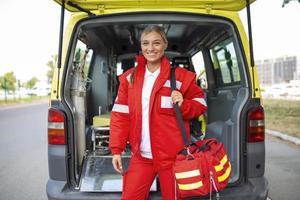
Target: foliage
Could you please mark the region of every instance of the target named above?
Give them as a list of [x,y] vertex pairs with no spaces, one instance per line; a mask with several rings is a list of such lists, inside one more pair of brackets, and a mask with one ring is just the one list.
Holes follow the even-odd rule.
[[48,69],[47,74],[48,82],[50,83],[52,82],[52,78],[54,73],[54,71],[57,66],[57,63],[58,57],[57,54],[50,56],[53,58],[47,62]]
[[13,72],[8,72],[6,73],[2,76],[0,78],[0,88],[4,90],[11,91],[13,91],[13,93],[16,89],[16,81],[17,81],[15,76]]
[[29,89],[33,89],[36,84],[39,80],[37,77],[33,77],[25,83],[25,88]]
[[283,6],[284,8],[286,4],[290,3],[290,1],[298,1],[300,4],[300,0],[283,0],[282,8]]

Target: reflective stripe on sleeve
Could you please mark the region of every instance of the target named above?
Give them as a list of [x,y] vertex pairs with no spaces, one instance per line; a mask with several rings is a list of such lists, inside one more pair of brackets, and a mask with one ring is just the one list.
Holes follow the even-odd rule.
[[206,102],[204,98],[193,98],[192,100],[196,101],[205,106],[206,108],[207,106]]
[[117,112],[123,113],[127,113],[128,115],[129,111],[129,107],[127,105],[117,104],[115,103],[113,107],[112,111]]

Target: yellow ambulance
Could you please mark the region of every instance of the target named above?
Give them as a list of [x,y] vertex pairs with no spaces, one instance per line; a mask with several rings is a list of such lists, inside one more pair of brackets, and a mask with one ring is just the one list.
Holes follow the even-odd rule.
[[[229,186],[219,194],[221,200],[266,199],[268,195],[268,182],[264,176],[265,168],[265,149],[264,112],[261,102],[260,88],[252,51],[251,23],[250,10],[252,1],[246,0],[55,0],[61,11],[61,27],[60,32],[58,65],[53,78],[51,98],[48,114],[48,145],[49,177],[46,188],[48,200],[81,200],[120,199],[122,190],[122,176],[116,173],[111,164],[111,156],[109,148],[109,115],[117,95],[118,83],[118,76],[135,65],[134,57],[140,53],[139,39],[142,31],[148,25],[159,25],[165,30],[169,44],[165,54],[171,61],[179,57],[182,63],[177,64],[195,72],[198,78],[197,82],[204,90],[208,108],[205,118],[205,138],[213,137],[224,143],[232,166],[232,171]],[[149,199],[161,199],[159,179],[155,179],[151,188]],[[238,12],[246,8],[248,16],[248,28],[242,25]],[[130,146],[124,152],[124,167],[126,167],[130,158]],[[65,10],[72,13],[64,30],[64,22]],[[195,199],[209,199],[209,197],[195,197]],[[245,32],[248,31],[249,40]]]

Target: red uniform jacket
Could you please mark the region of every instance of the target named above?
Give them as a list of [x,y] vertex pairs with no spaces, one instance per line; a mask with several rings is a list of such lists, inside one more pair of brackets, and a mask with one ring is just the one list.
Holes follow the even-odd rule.
[[[159,169],[171,167],[175,159],[177,153],[184,147],[184,143],[180,131],[171,99],[170,74],[170,64],[167,58],[163,57],[161,63],[160,73],[155,81],[150,98],[149,109],[149,124],[152,156],[155,167]],[[120,76],[120,84],[117,97],[111,113],[110,130],[110,140],[109,144],[112,154],[121,154],[129,141],[133,155],[140,156],[140,147],[142,123],[142,90],[144,78],[146,61],[143,56],[137,56],[137,66],[135,70],[133,83],[130,82],[130,76],[133,70],[129,70]],[[180,108],[183,116],[186,131],[189,135],[189,119],[199,116],[205,112],[207,108],[204,98],[204,94],[202,89],[196,85],[195,74],[182,68],[176,68],[176,84],[177,88],[182,94],[184,99]]]

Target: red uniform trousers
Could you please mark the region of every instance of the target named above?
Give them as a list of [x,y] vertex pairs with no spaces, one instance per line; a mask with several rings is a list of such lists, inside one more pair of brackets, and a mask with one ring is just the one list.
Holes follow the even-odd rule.
[[154,169],[153,161],[150,159],[134,156],[131,159],[128,169],[125,173],[123,177],[123,187],[122,200],[144,200],[148,199],[149,190],[157,174],[159,178],[162,197],[163,200],[175,200],[175,185],[174,176],[172,168],[159,170],[158,171]]

